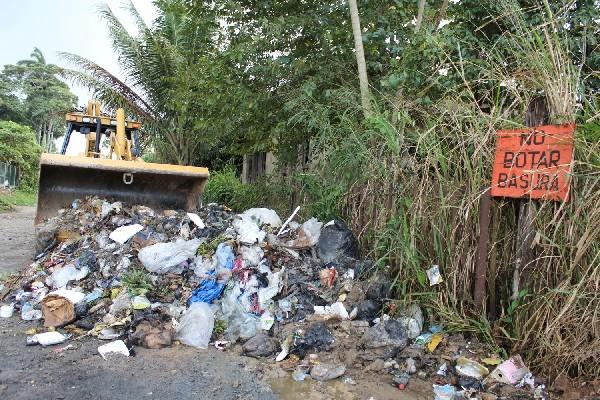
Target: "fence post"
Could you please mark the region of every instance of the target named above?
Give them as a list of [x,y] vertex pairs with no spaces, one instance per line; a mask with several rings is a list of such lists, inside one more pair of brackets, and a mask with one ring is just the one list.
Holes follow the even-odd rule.
[[0,187],[3,187],[6,183],[10,187],[14,187],[18,186],[19,176],[19,172],[17,167],[1,162],[0,163]]
[[[516,241],[516,260],[513,275],[513,279],[511,300],[516,300],[519,295],[520,287],[527,284],[529,280],[529,272],[526,267],[533,268],[529,265],[535,260],[534,242],[535,234],[535,223],[536,205],[532,199],[520,199],[518,205],[518,221]],[[550,123],[550,114],[546,97],[544,96],[539,96],[533,98],[528,106],[525,119],[525,125],[529,127],[533,127]]]

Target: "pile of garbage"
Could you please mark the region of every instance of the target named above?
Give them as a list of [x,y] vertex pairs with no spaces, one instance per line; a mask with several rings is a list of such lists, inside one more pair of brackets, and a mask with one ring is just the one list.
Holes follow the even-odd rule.
[[421,308],[416,304],[401,307],[388,299],[393,281],[384,272],[375,270],[371,262],[360,259],[357,239],[342,221],[324,223],[312,218],[302,223],[295,221],[298,209],[284,222],[273,210],[257,207],[236,215],[224,206],[210,204],[195,213],[171,210],[158,212],[142,205],[132,206],[93,197],[74,201],[70,208],[61,210],[38,231],[37,245],[39,254],[23,276],[21,287],[15,290],[0,311],[0,317],[10,317],[15,311],[24,320],[44,323],[27,338],[27,345],[50,345],[91,336],[107,342],[97,348],[101,356],[117,353],[129,356],[133,345],[154,349],[171,346],[176,342],[206,350],[211,342],[220,350],[236,349],[248,356],[270,359],[297,380],[312,379],[324,381],[344,376],[344,383],[353,384],[352,371],[387,372],[392,384],[403,390],[413,377],[433,380],[436,399],[479,398],[477,394],[512,389],[543,397],[545,388],[536,381],[518,356],[504,361],[488,353],[487,348],[467,341],[460,335],[445,333],[439,325],[431,324],[426,330]]

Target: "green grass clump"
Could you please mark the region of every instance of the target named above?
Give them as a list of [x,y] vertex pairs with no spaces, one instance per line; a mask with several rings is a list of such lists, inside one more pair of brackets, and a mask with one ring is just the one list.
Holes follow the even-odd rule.
[[227,327],[227,322],[223,320],[217,320],[219,319],[215,320],[212,336],[214,339],[218,338],[226,331]]
[[210,256],[214,254],[219,244],[227,240],[227,238],[223,235],[218,235],[218,236],[211,240],[207,242],[201,243],[197,251],[198,256],[199,255],[206,256]]
[[211,176],[206,186],[203,197],[205,203],[216,203],[224,205],[236,212],[240,212],[256,206],[259,201],[260,194],[258,188],[252,185],[245,185],[237,175],[235,169],[231,166],[227,166],[222,170],[211,173]]
[[0,193],[0,212],[4,211],[8,211],[17,206],[35,206],[37,201],[37,192],[31,191],[19,191],[21,190],[4,193]]
[[133,268],[122,276],[121,281],[128,290],[130,294],[134,296],[139,295],[144,295],[153,288],[153,285],[149,273],[142,268]]

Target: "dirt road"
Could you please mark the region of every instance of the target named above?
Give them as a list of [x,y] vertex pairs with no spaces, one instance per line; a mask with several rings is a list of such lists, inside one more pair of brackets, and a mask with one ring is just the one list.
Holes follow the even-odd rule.
[[0,213],[0,276],[18,271],[30,263],[34,252],[34,232],[33,221],[35,214],[35,207],[16,207],[14,211],[2,213]]
[[[404,393],[390,385],[390,376],[356,370],[350,374],[357,384],[352,385],[340,379],[323,383],[310,380],[296,382],[272,360],[258,360],[241,356],[238,349],[222,352],[212,347],[204,351],[181,345],[159,350],[136,348],[132,357],[116,356],[104,361],[97,352],[97,347],[105,342],[89,337],[78,340],[70,339],[66,343],[48,347],[26,346],[26,331],[33,328],[44,331],[42,321],[22,321],[16,313],[11,319],[0,318],[0,399],[22,400],[29,399],[176,399],[215,399],[219,400],[242,399],[322,400],[349,399],[364,400],[368,399],[383,400],[393,399],[420,400],[432,399],[431,384],[414,379]],[[33,220],[34,208],[19,208],[13,212],[0,214],[0,273],[14,272],[29,264],[33,255],[34,239]]]
[[160,350],[137,349],[134,357],[115,356],[104,361],[97,353],[98,340],[68,341],[74,348],[59,353],[55,351],[68,344],[46,347],[25,347],[25,330],[38,324],[22,322],[15,318],[1,321],[0,348],[0,398],[7,399],[196,399],[276,399],[267,384],[261,382],[251,371],[247,371],[238,358],[216,351],[201,351],[188,347],[181,346]]

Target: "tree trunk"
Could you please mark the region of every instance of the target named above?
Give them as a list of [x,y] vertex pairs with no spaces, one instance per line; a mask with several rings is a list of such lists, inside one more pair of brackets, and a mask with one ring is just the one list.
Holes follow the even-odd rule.
[[39,125],[38,126],[36,130],[36,140],[37,144],[42,145],[43,136],[44,128],[44,123],[43,123]]
[[415,28],[414,33],[418,33],[422,24],[424,14],[425,4],[425,0],[419,0],[418,7],[418,13],[416,19]]
[[448,6],[448,0],[443,0],[442,4],[439,10],[438,11],[435,22],[435,29],[437,29],[442,20],[446,17],[447,10]]
[[360,25],[360,19],[358,11],[357,0],[348,0],[350,9],[350,13],[355,46],[355,50],[358,69],[361,97],[361,101],[363,112],[366,118],[371,113],[371,109],[369,87],[362,39],[362,33]]
[[52,150],[52,144],[54,136],[53,135],[53,121],[54,120],[50,119],[48,124],[47,137],[46,150],[47,152],[51,152]]

